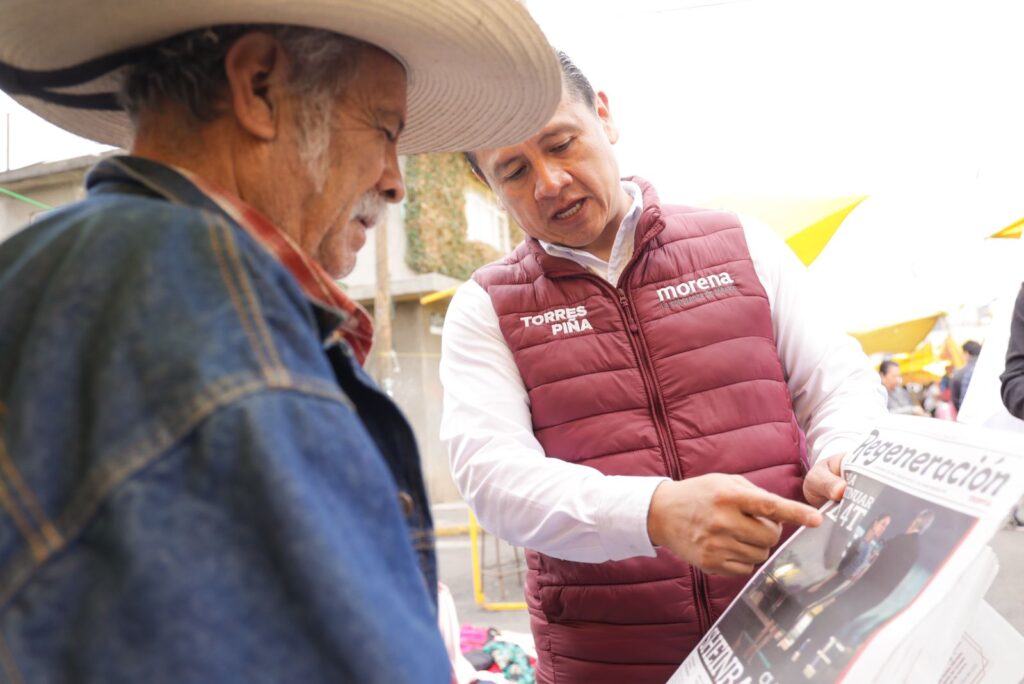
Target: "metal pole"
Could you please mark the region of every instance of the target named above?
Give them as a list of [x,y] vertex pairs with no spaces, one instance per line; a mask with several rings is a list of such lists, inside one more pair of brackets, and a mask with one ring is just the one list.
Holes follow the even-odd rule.
[[10,135],[11,113],[7,111],[6,116],[5,134],[6,138],[5,149],[6,157],[5,170],[10,170]]
[[381,387],[388,395],[393,397],[393,381],[392,376],[393,356],[390,281],[388,258],[388,242],[387,219],[385,214],[383,220],[373,228],[375,237],[376,290],[374,304],[375,327],[374,348],[377,364],[377,378]]

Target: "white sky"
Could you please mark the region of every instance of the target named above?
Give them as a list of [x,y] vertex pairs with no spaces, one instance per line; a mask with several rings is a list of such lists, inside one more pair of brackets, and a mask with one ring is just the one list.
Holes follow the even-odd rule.
[[1018,241],[982,239],[1024,214],[1024,41],[1020,36],[1024,7],[1020,0],[597,0],[530,0],[528,5],[554,45],[570,54],[598,89],[606,91],[621,134],[618,151],[622,173],[642,175],[655,183],[663,199],[697,203],[730,195],[806,196],[871,195],[847,220],[810,270],[813,284],[827,296],[840,323],[850,330],[861,330],[946,310],[956,319],[971,319],[974,306],[1014,296],[1024,274],[1024,256]]
[[107,148],[64,131],[48,123],[21,107],[4,93],[0,92],[0,170],[19,168],[34,163],[69,158],[94,153]]
[[667,193],[697,198],[740,192],[810,195],[867,193],[936,179],[1021,178],[1024,155],[1024,45],[1019,30],[1024,4],[1016,0],[629,0],[530,0],[529,7],[554,44],[568,53],[587,73],[595,87],[607,91],[622,135],[619,152],[623,171],[646,175]]
[[[891,212],[872,211],[890,218],[858,238],[839,235],[822,256],[822,263],[859,264],[909,269],[924,283],[942,275],[958,252],[959,224],[941,220],[935,206],[978,180],[1006,202],[1021,201],[1020,216],[1024,215],[1024,41],[1019,34],[1024,3],[1016,0],[533,0],[527,4],[553,44],[569,53],[598,88],[607,92],[621,135],[618,151],[622,173],[642,175],[655,183],[665,200],[697,202],[734,194],[809,196],[868,194],[884,206],[904,205]],[[46,125],[0,94],[0,112],[12,111],[10,166],[89,153],[100,148]],[[909,263],[907,250],[930,241],[927,263]],[[876,240],[902,245],[883,260]],[[934,205],[919,222],[911,202]],[[4,138],[0,134],[0,170],[5,166]],[[842,260],[828,253],[842,246]],[[981,228],[972,225],[965,232],[975,235]]]
[[[1024,172],[1024,43],[1019,32],[1024,6],[1019,0],[529,0],[527,4],[553,44],[569,53],[597,87],[607,92],[622,135],[619,152],[623,172],[648,176],[670,197],[693,200],[737,193],[816,195],[869,193],[913,184],[980,178],[1019,185]],[[98,147],[44,124],[0,93],[0,112],[12,112],[10,167],[92,152]],[[0,135],[0,169],[6,160],[5,140]]]

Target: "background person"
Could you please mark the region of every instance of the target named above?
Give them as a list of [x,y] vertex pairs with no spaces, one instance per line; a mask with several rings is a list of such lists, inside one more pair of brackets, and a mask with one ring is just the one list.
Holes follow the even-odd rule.
[[973,340],[969,340],[961,347],[966,355],[966,364],[955,372],[950,383],[951,393],[951,401],[955,409],[959,411],[966,395],[981,348],[979,343]]
[[947,364],[945,368],[944,374],[940,381],[940,395],[943,401],[951,402],[951,389],[952,377],[956,369],[952,364]]
[[923,416],[928,414],[914,402],[909,392],[902,384],[902,377],[898,363],[887,359],[878,366],[882,384],[885,388],[888,396],[887,401],[887,407],[890,413]]
[[1010,336],[1006,356],[1005,368],[1000,377],[1002,401],[1010,414],[1019,419],[1024,420],[1024,286],[1023,284],[1016,300],[1010,325]]

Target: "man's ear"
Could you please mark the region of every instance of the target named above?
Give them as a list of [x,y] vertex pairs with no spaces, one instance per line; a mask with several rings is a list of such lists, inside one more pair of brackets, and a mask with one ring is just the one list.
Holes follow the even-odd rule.
[[469,167],[471,172],[476,179],[484,185],[490,188],[490,185],[480,169],[474,152],[463,152],[463,156]]
[[245,34],[232,45],[225,58],[225,69],[233,113],[242,128],[261,140],[273,140],[277,135],[286,88],[289,65],[284,50],[276,39],[268,34],[258,31]]
[[617,127],[611,114],[607,94],[603,91],[596,92],[595,105],[596,114],[601,122],[610,143],[615,144],[619,138],[619,133]]
[[491,185],[483,174],[474,168],[471,169],[471,170],[475,178],[486,187],[487,187],[493,197],[498,208],[504,211],[506,208],[499,195]]

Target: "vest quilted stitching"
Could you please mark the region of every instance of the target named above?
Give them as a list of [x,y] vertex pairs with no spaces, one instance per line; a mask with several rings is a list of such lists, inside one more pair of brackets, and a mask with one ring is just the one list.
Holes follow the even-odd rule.
[[[504,260],[480,269],[473,277],[490,295],[502,331],[530,396],[534,432],[549,457],[585,464],[609,475],[648,475],[684,478],[715,472],[741,474],[766,489],[799,501],[806,460],[803,436],[797,424],[774,338],[769,303],[752,263],[741,226],[734,215],[682,207],[661,207],[653,187],[634,177],[644,192],[644,210],[636,230],[636,254],[616,287],[569,260],[548,255],[535,240],[527,240]],[[662,548],[655,558],[635,558],[598,564],[576,563],[529,552],[526,593],[539,654],[539,682],[665,682],[747,580],[706,576]]]

